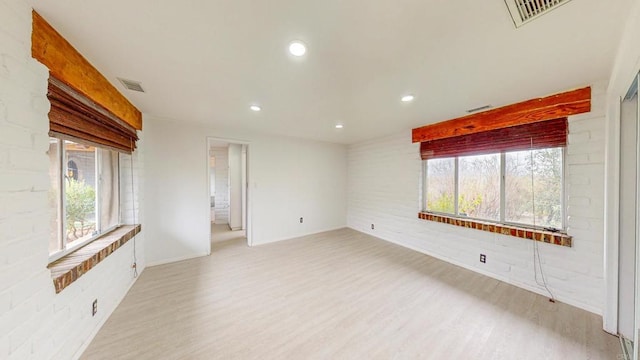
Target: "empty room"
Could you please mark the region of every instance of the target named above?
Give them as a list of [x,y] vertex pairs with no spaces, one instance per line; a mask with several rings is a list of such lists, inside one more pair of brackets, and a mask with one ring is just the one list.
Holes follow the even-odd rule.
[[86,1],[0,0],[0,359],[613,359],[640,360],[640,0],[567,0],[195,1]]

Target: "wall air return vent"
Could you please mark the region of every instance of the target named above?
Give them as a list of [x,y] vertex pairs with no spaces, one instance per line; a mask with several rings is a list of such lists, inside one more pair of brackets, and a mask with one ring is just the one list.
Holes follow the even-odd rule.
[[118,79],[122,84],[123,86],[129,90],[140,92],[144,93],[145,92],[140,82],[125,79],[119,78]]
[[540,16],[549,12],[554,9],[571,1],[572,0],[505,0],[505,4],[506,4],[516,27],[519,27]]

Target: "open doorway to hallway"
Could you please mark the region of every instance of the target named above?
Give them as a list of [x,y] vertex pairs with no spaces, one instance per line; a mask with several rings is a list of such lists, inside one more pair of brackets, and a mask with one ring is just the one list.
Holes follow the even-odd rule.
[[247,163],[248,144],[229,140],[209,138],[208,143],[208,151],[210,211],[211,241],[212,245],[231,240],[246,239],[250,243],[247,235],[249,226],[248,218]]

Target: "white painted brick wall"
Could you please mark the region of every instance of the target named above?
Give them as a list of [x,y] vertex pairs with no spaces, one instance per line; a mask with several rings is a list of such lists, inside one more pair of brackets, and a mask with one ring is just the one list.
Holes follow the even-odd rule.
[[[120,165],[121,221],[122,224],[144,224],[144,215],[143,208],[140,204],[144,201],[144,183],[145,179],[144,172],[144,141],[142,132],[138,132],[139,139],[137,143],[137,150],[131,155],[120,155]],[[144,254],[144,240],[145,234],[143,225],[142,232],[135,237],[136,249],[136,259],[139,274],[143,271],[146,265],[146,260]],[[130,165],[133,157],[133,167]],[[133,242],[133,239],[129,241]]]
[[212,147],[210,153],[211,155],[215,157],[215,217],[215,224],[229,224],[229,210],[230,206],[229,195],[229,154],[228,147]]
[[[348,154],[348,226],[355,229],[536,292],[545,294],[544,289],[536,283],[534,276],[533,241],[416,219],[421,206],[421,163],[418,144],[412,144],[410,131],[350,146]],[[595,85],[593,89],[592,112],[571,117],[569,121],[570,133],[567,152],[568,231],[573,237],[573,248],[540,243],[539,247],[549,287],[560,301],[600,314],[603,306],[603,250],[604,170],[605,92],[603,85]],[[487,265],[479,262],[479,253],[487,254]],[[371,223],[375,224],[375,230],[371,230]]]
[[[49,183],[47,152],[48,144],[48,116],[49,104],[46,98],[48,70],[31,58],[30,46],[31,30],[31,5],[25,0],[0,0],[0,359],[71,359],[79,357],[81,352],[120,301],[134,281],[131,268],[133,253],[133,241],[128,243],[66,289],[56,295],[48,268],[48,217],[47,195]],[[142,161],[141,150],[135,153],[136,183],[141,198]],[[141,242],[142,233],[138,238],[139,271],[143,271],[144,263]],[[91,317],[91,302],[98,298],[98,315]],[[125,213],[129,213],[132,201],[131,196],[123,198]],[[123,180],[123,189],[130,188],[131,181]]]

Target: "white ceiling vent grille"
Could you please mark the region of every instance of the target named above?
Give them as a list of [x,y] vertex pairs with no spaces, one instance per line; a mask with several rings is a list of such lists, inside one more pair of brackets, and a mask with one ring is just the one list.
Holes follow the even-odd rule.
[[118,79],[122,84],[124,87],[130,90],[144,93],[145,92],[140,82],[125,79],[119,78]]
[[572,0],[504,0],[507,6],[513,19],[515,26],[519,27],[538,17],[571,1]]

